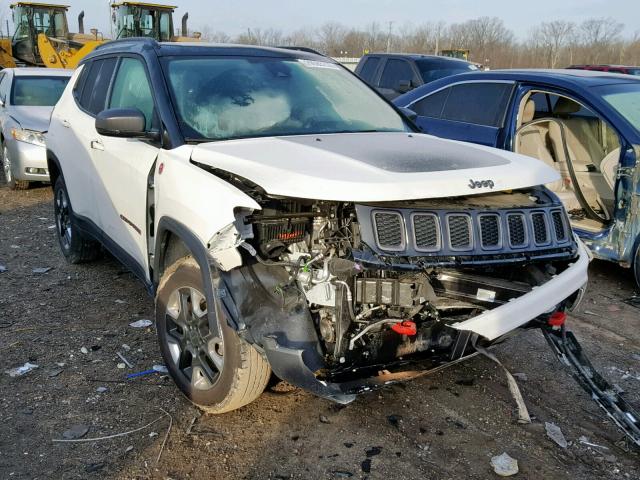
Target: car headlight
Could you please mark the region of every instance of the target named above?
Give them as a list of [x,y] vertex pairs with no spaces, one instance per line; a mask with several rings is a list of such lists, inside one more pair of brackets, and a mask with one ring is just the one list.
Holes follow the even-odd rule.
[[45,139],[42,133],[31,130],[25,129],[13,128],[11,131],[12,137],[18,141],[35,145],[41,146],[45,147]]

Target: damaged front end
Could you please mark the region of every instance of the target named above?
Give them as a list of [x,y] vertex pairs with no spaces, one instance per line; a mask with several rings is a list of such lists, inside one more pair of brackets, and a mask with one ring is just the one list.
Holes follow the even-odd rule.
[[218,296],[228,318],[242,337],[264,351],[276,376],[319,395],[345,404],[361,391],[412,378],[475,354],[474,344],[485,346],[504,339],[519,327],[537,326],[555,312],[569,308],[578,300],[586,279],[588,258],[584,249],[574,238],[561,203],[543,187],[473,196],[376,204],[321,201],[273,197],[236,177],[225,179],[249,192],[261,207],[258,211],[237,210],[236,222],[211,240],[209,253],[217,272]]

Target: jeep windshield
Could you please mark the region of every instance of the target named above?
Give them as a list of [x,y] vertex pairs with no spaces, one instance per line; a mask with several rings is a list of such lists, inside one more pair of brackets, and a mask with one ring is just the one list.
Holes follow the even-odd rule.
[[341,67],[331,62],[286,58],[173,57],[166,60],[164,66],[179,124],[186,141],[201,142],[256,137],[316,134],[408,131],[408,127],[401,116],[362,82]]

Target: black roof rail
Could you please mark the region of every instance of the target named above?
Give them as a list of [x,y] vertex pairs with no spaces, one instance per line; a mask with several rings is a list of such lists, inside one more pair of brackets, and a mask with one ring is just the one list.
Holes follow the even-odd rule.
[[95,51],[111,47],[111,46],[118,45],[122,46],[127,44],[131,44],[132,46],[137,45],[143,44],[148,45],[155,48],[159,46],[158,42],[155,39],[146,37],[132,37],[130,38],[111,40],[106,42],[96,47],[94,50]]

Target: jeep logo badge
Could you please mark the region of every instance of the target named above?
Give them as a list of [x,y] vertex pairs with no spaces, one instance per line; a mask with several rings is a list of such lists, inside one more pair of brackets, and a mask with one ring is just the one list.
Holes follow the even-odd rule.
[[495,184],[492,180],[487,180],[475,181],[472,179],[470,179],[469,185],[468,185],[470,189],[482,188],[486,188],[487,187],[491,189],[493,189]]

